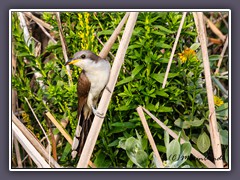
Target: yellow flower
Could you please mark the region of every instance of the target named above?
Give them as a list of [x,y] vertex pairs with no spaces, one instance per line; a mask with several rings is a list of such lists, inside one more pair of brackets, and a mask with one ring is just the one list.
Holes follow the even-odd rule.
[[214,104],[217,106],[222,106],[220,105],[224,104],[223,100],[217,96],[214,96]]
[[178,53],[180,59],[182,63],[184,63],[188,60],[193,58],[197,60],[196,56],[196,52],[193,50],[189,48],[186,48],[182,53]]

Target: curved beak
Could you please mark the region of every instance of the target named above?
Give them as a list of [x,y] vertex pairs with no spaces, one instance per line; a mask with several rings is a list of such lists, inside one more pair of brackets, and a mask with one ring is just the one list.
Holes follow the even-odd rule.
[[79,61],[81,59],[77,59],[71,58],[73,59],[70,59],[64,64],[67,65],[73,64]]

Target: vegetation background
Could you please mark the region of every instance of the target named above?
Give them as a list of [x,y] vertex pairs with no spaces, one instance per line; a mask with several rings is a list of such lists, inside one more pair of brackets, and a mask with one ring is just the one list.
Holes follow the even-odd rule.
[[[139,105],[143,106],[151,112],[182,138],[189,142],[185,147],[181,147],[177,140],[172,140],[159,125],[146,116],[152,134],[162,159],[167,167],[203,168],[205,167],[200,161],[189,154],[186,160],[174,165],[178,159],[171,159],[168,152],[173,149],[175,154],[179,157],[184,148],[195,148],[210,160],[214,162],[210,141],[208,117],[209,113],[202,61],[201,52],[197,38],[197,34],[193,16],[190,11],[187,15],[180,36],[169,75],[166,87],[162,89],[162,84],[171,52],[182,16],[182,12],[140,12],[136,23],[119,77],[100,133],[91,159],[97,167],[106,168],[113,168],[156,167],[151,147],[149,143],[136,109]],[[32,12],[34,16],[38,17],[51,26],[51,30],[44,29],[50,33],[50,39],[34,20],[26,16],[27,27],[33,40],[25,40],[17,12],[12,12],[12,73],[13,105],[12,110],[25,126],[40,140],[45,137],[26,101],[26,97],[51,140],[51,133],[56,134],[60,133],[48,121],[44,114],[47,110],[58,120],[69,120],[65,130],[73,137],[76,128],[77,102],[76,83],[81,69],[71,66],[71,79],[67,73],[59,33],[59,27],[55,14],[51,12]],[[98,54],[118,24],[126,12],[61,12],[60,16],[63,33],[67,47],[68,57],[72,57],[75,52],[84,49],[88,49]],[[220,132],[224,163],[228,165],[228,87],[228,51],[224,54],[219,73],[215,73],[218,61],[223,50],[224,43],[207,24],[208,46],[215,102],[219,132]],[[57,162],[64,167],[75,167],[78,160],[71,160],[71,146],[62,135],[53,150],[57,155]],[[228,35],[228,12],[204,12],[206,16],[222,34]],[[112,63],[120,42],[122,30],[109,55],[108,60]],[[36,167],[29,157],[23,161],[23,168]],[[15,151],[12,155],[12,167],[17,167]],[[26,155],[24,149],[20,148],[22,160]],[[42,140],[43,145],[47,147],[47,140]],[[36,77],[36,73],[40,73],[42,77]]]

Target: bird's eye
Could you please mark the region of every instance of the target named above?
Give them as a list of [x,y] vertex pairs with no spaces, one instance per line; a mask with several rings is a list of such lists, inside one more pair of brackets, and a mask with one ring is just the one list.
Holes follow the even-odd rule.
[[81,58],[83,59],[87,56],[84,54],[80,56],[82,57]]

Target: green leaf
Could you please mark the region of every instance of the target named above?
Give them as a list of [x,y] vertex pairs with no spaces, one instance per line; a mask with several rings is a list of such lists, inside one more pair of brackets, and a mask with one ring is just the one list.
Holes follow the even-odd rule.
[[162,73],[163,74],[159,74],[153,73],[155,74],[151,74],[151,77],[155,80],[160,83],[163,83],[164,78],[164,74]]
[[71,151],[71,147],[72,147],[70,143],[67,143],[62,154],[61,159],[60,157],[60,162],[64,162],[68,159],[66,159],[68,155]]
[[191,45],[190,49],[194,50],[194,51],[198,49],[200,45],[200,43],[195,43]]
[[97,33],[98,36],[105,35],[112,35],[113,31],[114,30],[104,30]]
[[204,153],[209,149],[210,145],[210,139],[208,135],[204,132],[198,137],[197,142],[197,146],[199,150],[203,153]]
[[172,107],[160,106],[158,112],[173,112],[173,111]]
[[131,75],[133,79],[144,67],[144,65],[139,65],[137,66],[136,66],[132,72],[132,75]]
[[206,119],[203,119],[199,120],[198,118],[194,118],[194,120],[193,121],[189,121],[189,123],[191,126],[198,127],[202,125],[205,120]]
[[155,94],[161,96],[165,97],[169,97],[169,95],[163,90],[159,90],[155,91]]
[[178,140],[175,139],[171,141],[168,146],[167,149],[166,156],[167,154],[167,160],[169,160],[171,162],[177,161],[179,158],[181,148],[180,147],[180,142],[179,144]]
[[159,42],[155,44],[156,47],[161,48],[168,49],[172,48],[172,46],[161,42]]
[[111,126],[119,127],[130,128],[135,128],[135,124],[131,122],[115,122],[117,123],[112,123]]
[[164,143],[167,148],[169,144],[169,135],[167,131],[164,131]]
[[209,61],[213,61],[220,60],[218,59],[222,56],[218,55],[210,55],[209,57]]
[[229,151],[228,146],[227,149],[225,151],[225,159],[228,164],[229,160],[228,154],[230,153],[228,153]]
[[134,78],[132,76],[128,76],[130,77],[125,78],[117,83],[116,86],[116,87],[127,83],[132,81]]
[[226,145],[228,145],[228,131],[226,130],[220,130],[220,138],[221,144]]
[[152,27],[157,28],[160,30],[165,32],[169,34],[175,33],[175,32],[170,30],[163,26],[159,25],[155,25]]
[[191,128],[190,127],[189,121],[182,121],[179,117],[178,119],[174,121],[174,124],[179,127],[185,129]]
[[99,168],[107,168],[111,165],[111,161],[107,159],[106,160],[106,155],[101,151],[103,150],[101,150],[97,152],[96,155],[96,159],[94,160],[94,164]]
[[178,165],[177,163],[178,167],[184,163],[189,157],[191,155],[191,151],[192,147],[190,143],[188,142],[184,142],[186,143],[181,144],[181,152],[178,163]]
[[142,150],[141,150],[137,151],[137,152],[135,156],[136,161],[136,165],[137,165],[142,168],[147,168],[148,162],[148,156],[146,152]]

